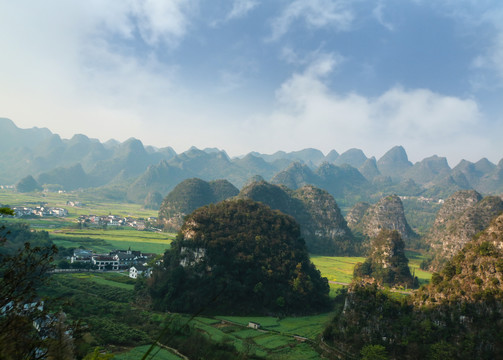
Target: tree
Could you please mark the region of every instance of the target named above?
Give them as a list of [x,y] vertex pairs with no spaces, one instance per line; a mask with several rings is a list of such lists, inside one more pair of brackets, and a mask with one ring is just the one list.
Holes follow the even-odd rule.
[[[37,246],[34,247],[28,241],[22,247],[10,252],[0,251],[0,359],[41,359],[47,356],[47,347],[48,335],[42,333],[50,327],[51,322],[47,308],[37,294],[37,289],[47,281],[47,273],[52,267],[53,256],[57,253],[57,249],[54,245],[41,247]],[[0,250],[7,241],[5,232],[0,237]],[[10,210],[0,209],[1,214],[13,214]]]
[[364,360],[387,360],[388,358],[386,350],[384,346],[380,345],[365,345],[367,346],[363,347],[360,353],[362,357],[361,359]]

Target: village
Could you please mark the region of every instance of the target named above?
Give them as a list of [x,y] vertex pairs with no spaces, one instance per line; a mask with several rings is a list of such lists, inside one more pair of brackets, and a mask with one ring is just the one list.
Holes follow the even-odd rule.
[[[156,228],[157,221],[157,217],[139,218],[135,218],[128,216],[124,217],[117,215],[110,214],[108,215],[99,215],[90,214],[86,215],[80,215],[77,219],[78,226],[89,227],[101,227],[105,226],[120,227],[131,227],[137,230],[142,230],[161,231]],[[57,207],[49,207],[42,204],[34,207],[26,206],[16,206],[11,208],[14,212],[14,218],[22,218],[39,217],[43,218],[52,217],[67,217],[69,213],[65,208]]]
[[149,217],[146,219],[141,218],[137,219],[132,217],[123,217],[116,215],[91,215],[83,215],[79,216],[78,221],[82,226],[110,226],[119,227],[128,226],[134,228],[138,230],[156,230],[161,231],[155,228],[157,221],[157,217]]
[[129,277],[135,279],[140,276],[151,277],[152,267],[147,264],[158,255],[150,253],[144,253],[130,249],[126,250],[114,250],[106,254],[95,254],[92,250],[80,249],[75,249],[73,255],[70,259],[70,265],[66,268],[61,268],[55,271],[57,272],[80,271],[84,270],[107,271],[129,271]]

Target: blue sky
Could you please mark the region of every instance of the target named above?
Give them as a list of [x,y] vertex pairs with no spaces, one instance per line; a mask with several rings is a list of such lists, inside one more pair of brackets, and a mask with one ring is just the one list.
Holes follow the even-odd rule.
[[503,5],[502,1],[448,0],[293,0],[179,0],[49,1],[0,0],[0,116],[10,118],[20,127],[47,127],[66,139],[79,132],[102,140],[136,138],[156,147],[172,146],[179,153],[192,146],[222,148],[232,156],[255,151],[268,153],[314,147],[326,153],[332,149],[342,152],[355,146],[378,158],[394,145],[403,145],[413,162],[434,154],[446,156],[453,167],[462,158],[475,161],[485,156],[495,163],[503,157]]

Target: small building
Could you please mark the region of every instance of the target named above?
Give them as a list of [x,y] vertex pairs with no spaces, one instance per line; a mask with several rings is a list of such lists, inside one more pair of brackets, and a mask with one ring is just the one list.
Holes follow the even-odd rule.
[[133,265],[129,270],[129,277],[135,279],[142,275],[146,277],[150,277],[152,272],[152,269],[146,266],[142,265]]
[[91,263],[93,254],[91,250],[77,249],[75,249],[72,257],[71,258],[71,263],[79,263],[77,262],[84,263]]
[[258,323],[254,322],[249,322],[248,325],[249,328],[256,329],[260,329],[261,327],[262,326]]
[[93,265],[97,267],[100,270],[119,270],[119,261],[112,256],[102,255],[97,255],[92,257],[92,261]]

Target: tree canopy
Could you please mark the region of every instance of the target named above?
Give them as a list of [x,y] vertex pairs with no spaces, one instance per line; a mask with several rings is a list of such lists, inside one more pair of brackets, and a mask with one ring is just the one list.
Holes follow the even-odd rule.
[[207,206],[198,209],[188,216],[171,248],[164,256],[164,268],[155,272],[150,284],[150,291],[154,306],[158,309],[181,312],[193,312],[203,309],[207,312],[215,312],[235,314],[309,313],[326,310],[329,305],[329,290],[327,278],[321,278],[319,272],[310,261],[304,242],[300,237],[299,227],[293,218],[252,200],[234,200]]

